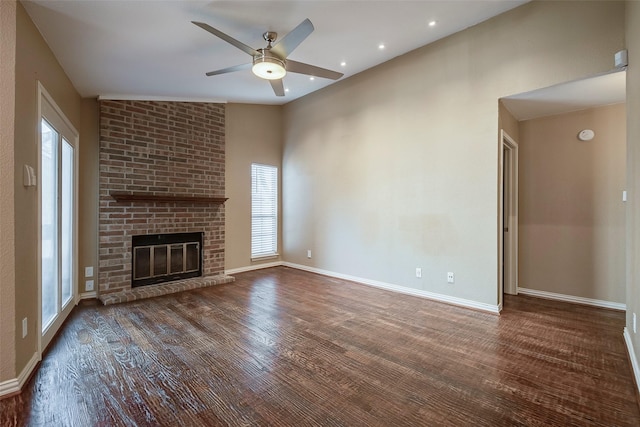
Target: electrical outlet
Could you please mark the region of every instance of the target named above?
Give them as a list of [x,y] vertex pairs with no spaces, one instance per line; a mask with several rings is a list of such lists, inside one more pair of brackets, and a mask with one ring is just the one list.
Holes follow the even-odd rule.
[[416,268],[415,272],[416,276],[416,278],[421,278],[422,276],[422,272],[421,268]]
[[307,258],[310,258],[308,259],[312,258],[312,253],[310,249],[308,250],[307,251]]
[[94,280],[87,280],[85,283],[85,291],[88,292],[93,291],[94,289]]
[[448,272],[447,275],[447,282],[452,284],[453,282],[454,284],[454,273],[452,272]]
[[637,333],[637,326],[636,317],[636,313],[633,313],[633,332],[636,333]]
[[28,332],[28,322],[27,318],[23,318],[22,323],[22,338],[24,338],[27,336]]
[[89,267],[85,267],[85,276],[86,278],[93,277],[94,272],[93,271],[93,266],[87,266]]

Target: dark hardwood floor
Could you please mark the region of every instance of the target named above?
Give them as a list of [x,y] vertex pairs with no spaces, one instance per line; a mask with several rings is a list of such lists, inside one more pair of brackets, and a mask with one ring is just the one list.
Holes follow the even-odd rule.
[[78,306],[42,361],[40,368],[21,395],[0,401],[0,425],[94,426],[217,426],[640,426],[640,415],[623,338],[624,314],[620,312],[519,296],[506,298],[506,306],[501,316],[465,309],[281,267],[236,275],[236,283],[113,306]]

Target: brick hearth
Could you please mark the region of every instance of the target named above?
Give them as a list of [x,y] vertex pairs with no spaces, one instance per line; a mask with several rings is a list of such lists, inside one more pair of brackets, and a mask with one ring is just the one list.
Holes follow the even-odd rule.
[[[204,232],[203,257],[203,286],[229,281],[224,275],[224,205],[191,202],[117,201],[109,194],[113,192],[128,192],[155,196],[224,197],[225,183],[225,108],[223,104],[138,101],[124,101],[102,100],[100,104],[100,181],[99,224],[99,294],[104,301],[110,293],[119,293],[121,301],[134,298],[131,288],[131,237],[135,235],[165,233]],[[157,291],[138,291],[142,295],[153,296]],[[179,284],[165,289],[165,293],[173,288],[183,290]]]
[[158,285],[145,286],[123,291],[103,294],[98,297],[104,305],[134,301],[140,299],[149,298],[189,290],[216,285],[224,284],[233,282],[235,279],[230,276],[219,275],[211,277],[202,277],[166,283]]

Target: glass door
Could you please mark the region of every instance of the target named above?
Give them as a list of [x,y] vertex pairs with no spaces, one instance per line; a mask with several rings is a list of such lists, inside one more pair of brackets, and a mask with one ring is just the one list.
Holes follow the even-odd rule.
[[58,184],[58,146],[59,134],[50,126],[46,120],[42,118],[41,125],[41,193],[41,280],[42,312],[42,332],[45,332],[58,315],[59,311],[59,290],[61,282],[59,276],[59,257]]
[[41,350],[45,349],[74,306],[76,275],[76,193],[75,170],[76,156],[74,144],[70,142],[77,140],[77,135],[50,99],[41,95],[40,144],[40,251],[41,315]]

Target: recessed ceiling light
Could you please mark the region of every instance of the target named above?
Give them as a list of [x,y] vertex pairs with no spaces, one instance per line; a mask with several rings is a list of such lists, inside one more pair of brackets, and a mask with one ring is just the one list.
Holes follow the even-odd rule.
[[310,79],[311,81],[315,80],[315,77],[311,76]]
[[289,92],[289,88],[285,88],[285,92]]
[[344,62],[341,62],[340,65],[344,67],[345,65],[346,67],[346,62],[342,61]]
[[377,47],[381,50],[383,50],[385,47],[385,45],[383,44],[381,44]]
[[431,27],[433,27],[438,23],[434,20],[431,21],[427,24]]

